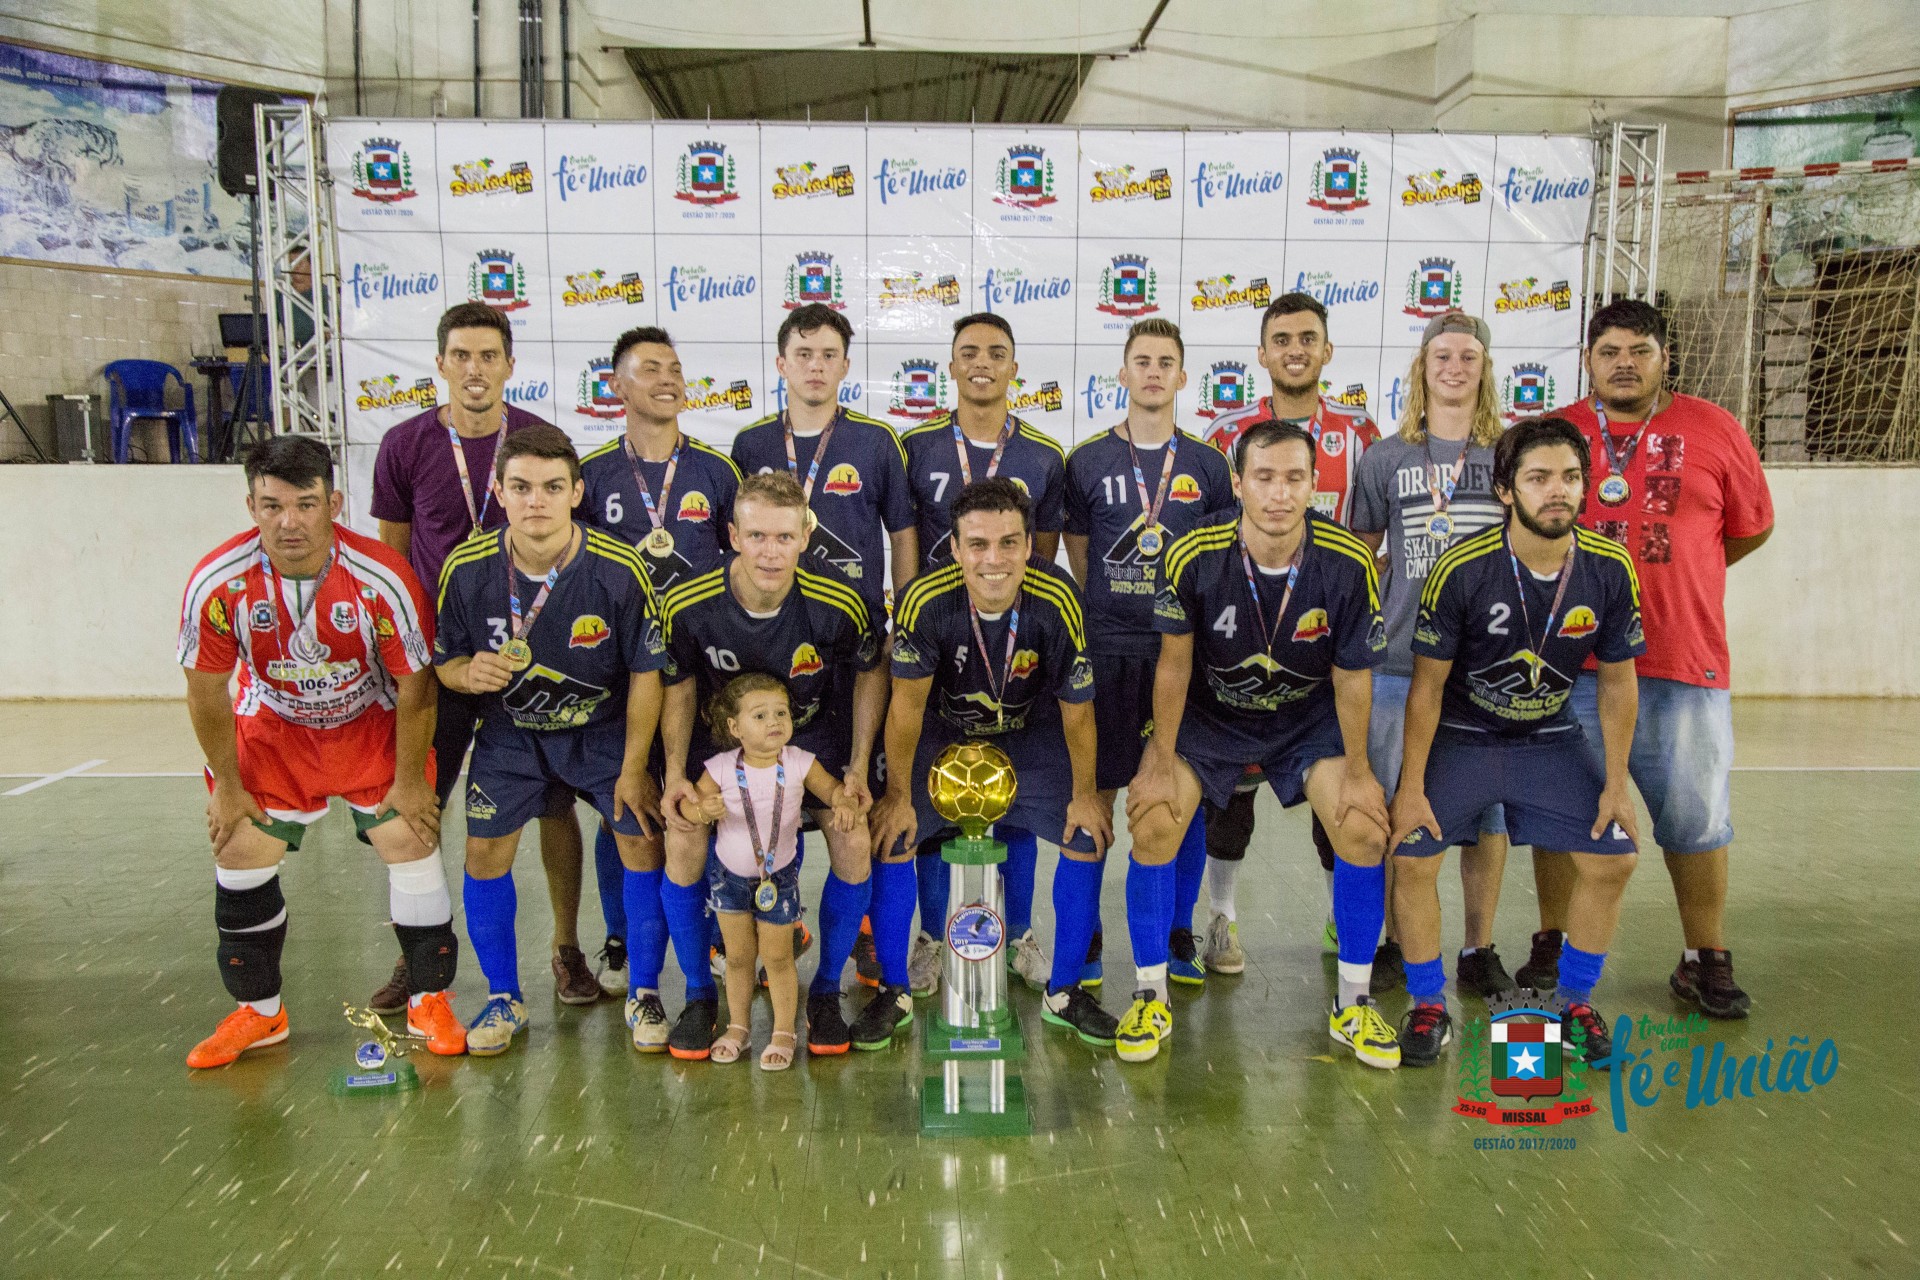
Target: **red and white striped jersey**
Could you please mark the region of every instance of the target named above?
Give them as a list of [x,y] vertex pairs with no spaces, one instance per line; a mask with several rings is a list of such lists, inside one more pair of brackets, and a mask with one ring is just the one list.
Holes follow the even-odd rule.
[[[1381,438],[1381,432],[1363,407],[1342,405],[1323,396],[1320,400],[1316,487],[1313,499],[1314,509],[1325,517],[1345,525],[1350,517],[1352,488],[1360,457],[1366,448]],[[1232,460],[1238,439],[1256,423],[1274,420],[1270,397],[1263,397],[1257,405],[1217,418],[1205,437]],[[1297,420],[1300,425],[1312,431],[1311,420]]]
[[396,705],[396,676],[419,673],[430,667],[434,620],[423,590],[402,556],[380,542],[334,524],[334,547],[324,579],[289,579],[270,571],[257,529],[234,536],[202,560],[192,574],[183,599],[177,658],[183,667],[211,673],[241,669],[234,705],[236,716],[253,716],[263,705],[287,722],[313,728],[337,728],[373,708],[390,710]]

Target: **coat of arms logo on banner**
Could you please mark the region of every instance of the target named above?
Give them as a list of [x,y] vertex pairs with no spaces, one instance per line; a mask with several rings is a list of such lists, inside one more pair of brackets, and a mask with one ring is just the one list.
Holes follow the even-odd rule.
[[595,357],[589,360],[578,379],[575,413],[598,419],[611,419],[625,416],[625,405],[610,383],[613,367],[610,357]]
[[482,158],[478,160],[453,164],[454,176],[447,185],[451,197],[490,196],[505,194],[524,195],[532,193],[534,184],[530,166],[524,161],[513,161],[505,171],[495,171],[495,161],[490,158]]
[[1126,318],[1134,318],[1159,310],[1157,303],[1157,273],[1151,268],[1144,254],[1121,254],[1114,257],[1108,267],[1103,269],[1099,285],[1100,302],[1095,306],[1098,311]]
[[703,206],[720,205],[738,199],[736,163],[724,145],[716,141],[701,141],[690,144],[686,155],[680,157],[678,163],[676,199]]
[[351,191],[352,196],[376,203],[392,203],[416,197],[419,191],[414,187],[411,159],[398,141],[387,138],[369,138],[354,152],[351,165],[353,184]]
[[1345,213],[1367,207],[1367,165],[1356,148],[1341,146],[1325,150],[1321,159],[1315,162],[1309,178],[1308,205],[1332,212]]
[[1423,259],[1409,277],[1404,312],[1408,315],[1431,318],[1459,308],[1465,287],[1453,259],[1435,257]]
[[1052,161],[1046,158],[1045,149],[1035,144],[1018,144],[1009,148],[1006,156],[999,161],[996,176],[996,202],[1022,208],[1038,208],[1056,202],[1054,194],[1054,167]]
[[1542,413],[1555,402],[1555,383],[1545,364],[1537,362],[1524,362],[1515,365],[1503,381],[1501,396],[1504,417],[1510,421]]
[[484,249],[477,253],[475,262],[469,264],[469,300],[482,302],[498,311],[512,311],[528,307],[524,266],[516,263],[513,252],[497,249]]
[[1209,419],[1236,412],[1248,407],[1250,400],[1250,384],[1247,364],[1233,360],[1223,360],[1212,363],[1200,382],[1198,414]]
[[836,265],[831,254],[816,251],[800,253],[788,267],[786,274],[784,308],[790,311],[811,304],[825,305],[837,310],[845,310],[843,270]]
[[945,412],[944,403],[949,390],[950,381],[946,372],[933,358],[914,357],[902,361],[893,379],[894,389],[887,411],[889,416],[914,421],[928,420]]

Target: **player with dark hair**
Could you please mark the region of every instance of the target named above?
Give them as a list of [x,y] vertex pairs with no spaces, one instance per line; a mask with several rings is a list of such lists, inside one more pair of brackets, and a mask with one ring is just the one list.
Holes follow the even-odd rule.
[[[1623,545],[1636,563],[1643,587],[1647,652],[1636,663],[1640,713],[1634,729],[1628,768],[1651,813],[1679,910],[1684,952],[1669,981],[1676,995],[1718,1019],[1746,1017],[1751,1001],[1734,979],[1724,920],[1732,826],[1730,777],[1733,755],[1729,660],[1724,607],[1726,569],[1761,546],[1772,531],[1773,513],[1767,481],[1751,439],[1737,420],[1711,402],[1665,389],[1668,345],[1660,313],[1645,302],[1622,299],[1596,311],[1589,323],[1586,360],[1593,397],[1555,411],[1578,427],[1605,469],[1581,515],[1582,524]],[[1542,987],[1555,982],[1572,878],[1567,858],[1535,853],[1535,872],[1543,920],[1527,970]],[[1575,680],[1573,708],[1592,741],[1599,715],[1597,678],[1584,671]]]
[[[405,1007],[408,1035],[421,1036],[436,1055],[464,1053],[466,1035],[450,1004],[457,954],[449,895],[438,850],[439,806],[433,791],[433,681],[428,667],[434,627],[423,590],[400,554],[335,522],[342,504],[327,447],[310,437],[275,436],[254,447],[246,458],[247,507],[256,529],[229,539],[197,564],[183,599],[177,658],[186,669],[189,714],[206,761],[208,834],[213,847],[219,967],[223,982],[240,1006],[186,1057],[196,1069],[226,1065],[247,1050],[285,1041],[289,1022],[281,1000],[281,957],[288,927],[278,867],[336,795],[349,802],[360,839],[373,847],[388,868],[390,912],[413,985]],[[230,701],[227,690],[237,662],[238,690]]]
[[1250,427],[1236,443],[1235,491],[1241,502],[1240,516],[1201,526],[1173,543],[1154,611],[1162,642],[1153,685],[1153,731],[1127,795],[1127,814],[1135,845],[1126,898],[1138,978],[1134,1001],[1118,1028],[1117,1053],[1125,1062],[1150,1060],[1172,1033],[1165,943],[1174,907],[1174,857],[1203,800],[1224,807],[1248,763],[1255,763],[1283,806],[1309,802],[1333,838],[1336,852],[1334,907],[1341,940],[1337,996],[1329,1022],[1329,1034],[1369,1066],[1393,1068],[1401,1057],[1393,1034],[1367,994],[1373,944],[1383,918],[1387,812],[1365,752],[1373,667],[1385,645],[1373,555],[1357,538],[1313,510],[1315,440],[1290,422],[1261,422]]
[[[1187,381],[1181,330],[1170,321],[1150,317],[1131,326],[1124,346],[1118,380],[1129,396],[1125,421],[1080,443],[1068,457],[1066,549],[1070,568],[1085,593],[1091,623],[1089,644],[1097,691],[1094,712],[1099,733],[1098,782],[1109,814],[1117,793],[1135,774],[1153,718],[1153,673],[1162,642],[1152,617],[1167,550],[1175,539],[1197,527],[1226,517],[1234,507],[1231,466],[1220,450],[1177,427],[1175,398]],[[1191,931],[1192,909],[1206,865],[1206,831],[1204,819],[1185,832],[1176,868],[1177,892],[1188,908],[1184,921],[1176,905],[1170,935],[1170,977],[1179,983],[1200,984],[1205,974]],[[1096,982],[1103,971],[1101,934],[1097,931],[1085,978]]]
[[[667,1041],[670,1054],[685,1060],[709,1056],[719,1003],[708,968],[709,932],[706,915],[708,828],[685,819],[681,801],[697,797],[688,773],[714,754],[699,708],[742,672],[761,671],[780,680],[788,690],[796,745],[809,751],[844,784],[862,813],[871,803],[868,776],[872,747],[885,708],[887,680],[878,633],[861,595],[830,565],[801,566],[813,518],[801,485],[783,471],[746,475],[735,498],[730,537],[736,554],[721,566],[682,582],[663,601],[663,622],[668,656],[666,700],[660,728],[665,756],[666,877],[660,888],[669,932],[687,984],[686,1004]],[[838,832],[822,821],[830,864],[819,911],[820,961],[806,1000],[810,1054],[846,1053],[849,1033],[840,1005],[840,981],[871,894],[870,857],[864,832]]]
[[[1334,354],[1325,306],[1311,295],[1293,291],[1273,299],[1261,316],[1256,360],[1269,375],[1272,394],[1245,408],[1219,416],[1206,438],[1224,453],[1232,453],[1239,438],[1257,422],[1288,421],[1307,430],[1315,442],[1315,511],[1330,520],[1350,524],[1355,476],[1364,452],[1380,439],[1380,432],[1363,405],[1328,397],[1322,390],[1322,373]],[[1203,960],[1206,968],[1225,973],[1242,973],[1246,964],[1237,929],[1236,879],[1252,836],[1259,777],[1249,772],[1224,808],[1205,808],[1210,917]],[[1317,814],[1310,820],[1313,841],[1327,879],[1330,906],[1322,943],[1329,952],[1338,948],[1331,907],[1336,851]],[[1192,909],[1198,897],[1198,881],[1187,872],[1181,876],[1176,905],[1175,971],[1181,967],[1182,934],[1191,939]]]
[[[658,598],[674,586],[717,565],[740,474],[726,455],[684,433],[678,419],[685,406],[685,377],[669,333],[651,325],[624,331],[613,344],[611,383],[625,406],[625,431],[618,438],[585,455],[581,466],[584,489],[580,521],[634,546]],[[609,940],[601,984],[626,1000],[636,1048],[648,1053],[665,1050],[668,1028],[657,990],[667,944],[665,919],[658,902],[664,852],[659,834],[649,835],[648,869],[629,873],[622,864],[611,830],[603,824],[595,843],[595,863]],[[644,915],[630,919],[624,908],[629,895],[642,905]],[[631,896],[624,885],[635,874],[643,881]],[[629,940],[634,958],[629,973]]]
[[[1579,430],[1563,418],[1524,418],[1501,437],[1495,453],[1493,485],[1510,518],[1449,548],[1424,584],[1413,642],[1414,670],[1406,708],[1403,767],[1393,805],[1396,917],[1412,1004],[1399,1038],[1406,1065],[1431,1065],[1451,1038],[1451,1018],[1445,1003],[1437,880],[1444,849],[1476,839],[1482,812],[1503,803],[1512,840],[1570,855],[1575,874],[1559,986],[1590,1063],[1611,1057],[1611,1038],[1592,1001],[1618,918],[1620,898],[1636,864],[1636,824],[1626,776],[1637,698],[1633,659],[1644,650],[1638,586],[1631,560],[1619,545],[1574,523],[1588,487],[1589,457]],[[1600,753],[1590,752],[1570,703],[1575,677],[1590,656],[1598,661]]]
[[908,983],[908,934],[916,897],[912,857],[916,841],[937,841],[951,829],[933,810],[923,780],[942,749],[965,739],[988,741],[1008,752],[1020,785],[1005,820],[1022,831],[1044,833],[1062,849],[1054,880],[1056,949],[1042,1016],[1096,1045],[1112,1044],[1116,1022],[1078,982],[1097,914],[1101,859],[1111,839],[1110,803],[1101,805],[1095,778],[1094,674],[1085,654],[1085,630],[1078,594],[1060,571],[1033,555],[1032,505],[1020,485],[1003,476],[967,484],[951,507],[955,561],[915,579],[902,598],[894,634],[892,699],[886,722],[886,748],[896,767],[870,821],[876,864],[871,915],[884,984],[853,1027],[853,1042],[862,1049],[881,1049],[914,1017]]
[[582,525],[573,516],[583,493],[579,461],[567,436],[553,427],[535,427],[506,438],[497,451],[495,493],[508,518],[507,531],[476,534],[449,556],[440,581],[436,666],[443,683],[480,699],[482,718],[476,734],[466,799],[467,857],[464,902],[469,937],[489,983],[489,999],[467,1033],[470,1053],[501,1054],[528,1022],[518,977],[513,864],[521,830],[556,785],[589,801],[614,833],[620,857],[629,872],[657,867],[657,850],[641,839],[660,818],[658,788],[645,768],[660,714],[662,651],[653,590],[632,546]]
[[[502,528],[506,520],[490,485],[500,440],[528,427],[550,424],[505,400],[505,389],[514,369],[512,328],[504,314],[478,301],[449,307],[437,324],[437,369],[448,388],[448,400],[390,428],[381,438],[375,464],[370,508],[382,542],[406,557],[419,581],[431,591],[452,548],[477,531]],[[579,945],[578,926],[582,872],[581,836],[570,792],[556,787],[540,817],[540,849],[554,917],[552,962],[558,999],[570,1004],[593,1003],[602,993]],[[480,716],[477,700],[440,684],[434,744],[439,804],[447,805]],[[370,1000],[375,1012],[394,1014],[407,1007],[410,988],[404,955],[387,983]]]

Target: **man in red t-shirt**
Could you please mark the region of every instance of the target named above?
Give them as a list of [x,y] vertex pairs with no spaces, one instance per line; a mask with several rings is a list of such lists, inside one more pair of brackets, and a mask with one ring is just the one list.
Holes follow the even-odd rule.
[[[1639,576],[1647,651],[1638,661],[1639,714],[1630,757],[1631,774],[1649,809],[1676,895],[1686,950],[1669,983],[1676,994],[1715,1018],[1746,1017],[1750,999],[1735,983],[1723,933],[1731,823],[1730,778],[1733,750],[1728,651],[1724,607],[1726,569],[1764,543],[1774,525],[1770,494],[1757,452],[1739,421],[1709,401],[1664,389],[1667,358],[1665,323],[1648,303],[1624,299],[1601,308],[1589,321],[1586,360],[1593,396],[1553,412],[1579,426],[1592,451],[1595,480],[1580,522],[1627,547]],[[1543,915],[1534,955],[1551,966],[1559,950],[1572,876],[1565,855],[1535,854],[1535,871]],[[1577,681],[1572,700],[1591,744],[1599,744],[1595,677],[1590,670]]]

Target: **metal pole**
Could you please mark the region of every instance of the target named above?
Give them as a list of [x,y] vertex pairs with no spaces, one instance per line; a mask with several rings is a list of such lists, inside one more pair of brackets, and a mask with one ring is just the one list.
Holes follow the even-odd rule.
[[364,115],[362,34],[363,30],[361,0],[353,0],[351,15],[354,98],[355,115]]
[[562,93],[561,97],[562,117],[571,119],[571,83],[570,0],[560,0],[561,85]]
[[[1741,369],[1742,374],[1738,416],[1743,426],[1751,432],[1752,424],[1749,416],[1752,409],[1755,375],[1754,360],[1756,333],[1760,321],[1761,309],[1759,304],[1760,272],[1769,207],[1769,192],[1762,187],[1753,203],[1755,221],[1749,247],[1749,266],[1747,276],[1746,320]],[[1729,217],[1734,213],[1734,206],[1728,206]]]
[[472,72],[473,94],[473,116],[478,119],[482,113],[481,17],[480,0],[472,0],[473,67]]

